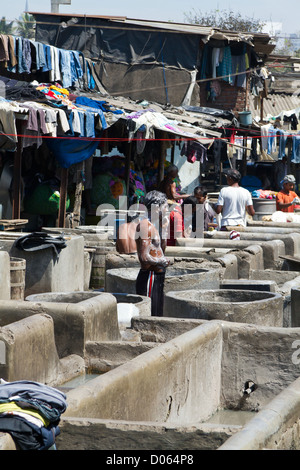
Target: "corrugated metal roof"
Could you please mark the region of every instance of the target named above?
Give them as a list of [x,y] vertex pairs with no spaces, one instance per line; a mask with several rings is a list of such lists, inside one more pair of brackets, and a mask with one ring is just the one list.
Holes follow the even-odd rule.
[[55,13],[47,12],[49,13],[41,12],[26,12],[29,14],[33,16],[38,15],[45,16],[72,17],[81,17],[92,18],[107,19],[111,20],[116,19],[125,19],[127,18],[123,16],[119,16],[113,15],[115,16],[107,15],[92,15],[78,14],[72,13],[74,14],[66,13]]
[[[276,117],[285,111],[291,111],[295,109],[300,108],[300,97],[295,96],[291,95],[277,94],[272,94],[263,100],[263,117],[272,116]],[[255,109],[255,102],[253,97],[251,95],[250,101],[250,105],[249,109],[252,113],[252,116],[260,116],[260,109]]]
[[268,42],[270,40],[270,36],[264,33],[246,32],[239,32],[219,29],[212,26],[207,26],[196,24],[168,22],[164,21],[139,19],[124,17],[125,16],[93,15],[85,15],[73,13],[74,14],[54,13],[28,12],[35,17],[37,15],[42,16],[53,16],[69,18],[78,17],[78,18],[99,19],[108,20],[111,22],[120,23],[124,23],[140,27],[158,30],[166,30],[181,33],[197,34],[207,38],[207,40],[211,38],[223,40],[236,41],[244,41],[248,42],[255,38],[264,42]]
[[[204,26],[192,24],[179,23],[156,21],[145,20],[137,19],[127,18],[123,21],[124,23],[139,26],[145,28],[149,27],[155,29],[166,30],[183,33],[196,34],[207,37],[213,32],[213,28],[209,26]],[[116,20],[116,22],[120,22],[120,20]]]

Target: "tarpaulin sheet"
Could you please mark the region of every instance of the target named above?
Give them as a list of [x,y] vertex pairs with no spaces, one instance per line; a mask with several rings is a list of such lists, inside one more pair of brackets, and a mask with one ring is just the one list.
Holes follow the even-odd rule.
[[[81,51],[87,57],[95,59],[102,59],[115,63],[136,64],[159,64],[192,70],[196,69],[200,35],[193,34],[182,34],[174,32],[155,31],[139,29],[129,24],[114,22],[96,18],[84,18],[76,17],[76,25],[72,26],[72,20],[62,15],[56,17],[34,14],[37,21],[36,30],[36,41],[41,42],[65,49]],[[58,26],[64,21],[64,28]]]
[[46,139],[47,144],[50,149],[62,168],[68,168],[74,164],[78,163],[87,159],[92,156],[95,152],[99,144],[98,140],[94,140],[90,141],[86,140],[74,139],[68,138],[70,139]]

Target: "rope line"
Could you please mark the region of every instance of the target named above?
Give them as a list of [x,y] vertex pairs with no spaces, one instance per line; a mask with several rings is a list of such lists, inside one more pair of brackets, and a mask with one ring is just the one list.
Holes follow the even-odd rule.
[[[204,136],[196,134],[195,133],[195,137],[188,136],[184,136],[180,134],[175,138],[143,138],[101,137],[60,136],[37,135],[17,134],[10,134],[2,132],[0,136],[4,136],[16,138],[43,139],[57,139],[64,140],[68,139],[73,140],[87,141],[114,142],[129,142],[135,141],[139,142],[144,141],[167,141],[165,142],[173,141],[178,142],[178,137],[180,140],[193,141],[198,138],[210,140],[212,139],[217,140],[230,140],[231,137],[225,137]],[[263,136],[259,135],[257,136],[251,136],[251,139],[259,139]],[[269,135],[264,135],[263,138],[274,137],[278,137],[271,134]],[[289,134],[284,137],[292,137],[299,134]],[[156,129],[163,132],[170,132],[169,130]],[[246,128],[244,131],[247,132]],[[227,142],[230,144],[232,142]]]

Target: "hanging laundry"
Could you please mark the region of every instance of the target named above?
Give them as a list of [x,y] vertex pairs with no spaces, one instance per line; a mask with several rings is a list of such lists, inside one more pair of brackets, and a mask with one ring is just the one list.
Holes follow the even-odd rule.
[[272,126],[270,126],[268,136],[268,154],[271,155],[275,153],[277,148],[277,129],[276,129]]
[[199,161],[203,163],[208,160],[207,159],[207,148],[203,145],[200,143],[196,141],[185,141],[183,146],[181,150],[181,156],[186,156],[187,160],[191,163],[194,163],[195,161]]
[[291,125],[291,130],[297,130],[298,122],[298,121],[297,117],[295,113],[292,113],[292,114],[284,116],[284,122],[289,122]]
[[8,36],[3,34],[0,34],[0,61],[3,62],[8,62],[9,60],[9,51]]
[[18,106],[14,107],[11,103],[7,102],[4,98],[0,98],[0,122],[1,144],[1,148],[11,151],[16,151],[16,145],[18,141],[15,116],[15,111],[18,111],[20,109]]
[[9,72],[16,73],[16,67],[18,63],[17,57],[16,54],[17,53],[16,48],[16,38],[13,36],[9,35],[8,37],[9,41],[9,59],[7,65],[7,69]]
[[278,160],[281,160],[285,155],[286,157],[286,146],[287,138],[289,133],[288,132],[281,129],[279,129],[277,130],[279,137],[279,145]]
[[49,72],[52,68],[52,67],[51,49],[49,45],[43,45],[44,50],[45,64],[43,68],[42,67],[42,72]]
[[212,53],[212,77],[215,78],[216,78],[217,74],[217,67],[219,66],[223,59],[223,48],[213,48]]
[[223,52],[223,58],[218,67],[217,68],[217,76],[228,82],[230,84],[232,84],[233,80],[232,73],[232,61],[231,50],[230,46],[225,46]]
[[[104,109],[106,111],[110,110],[110,108],[106,103],[105,105],[105,101],[97,100],[92,99],[84,97],[77,97],[75,101],[76,105],[82,108],[95,114],[96,113],[99,115],[103,130],[107,128],[107,124],[104,113]],[[116,114],[120,114],[123,112],[120,110],[115,110],[111,109],[112,113]]]
[[210,78],[212,77],[212,73],[210,73],[211,67],[211,48],[206,44],[204,47],[202,55],[202,59],[200,73],[200,79],[204,79],[208,77]]
[[60,68],[59,53],[59,49],[53,46],[50,46],[50,50],[51,58],[52,68],[50,71],[50,81],[53,82],[61,81],[62,78]]
[[257,139],[255,136],[253,139],[252,137],[251,147],[251,151],[250,156],[252,160],[257,161],[258,161],[259,158],[257,148]]
[[292,163],[296,163],[296,164],[300,163],[300,135],[296,134],[298,135],[293,135],[292,140],[292,144],[291,161]]
[[267,125],[261,126],[261,149],[262,157],[265,158],[268,154],[268,141],[269,131],[271,127],[274,127],[270,124],[265,124]]
[[243,150],[242,145],[243,147],[244,141],[243,136],[237,136],[237,134],[234,138],[234,144],[235,142],[234,150],[236,155],[236,159],[238,160],[242,160],[243,158]]
[[30,40],[26,38],[23,38],[21,39],[22,43],[22,63],[24,70],[24,72],[29,74],[31,73],[31,69],[32,61]]
[[231,53],[232,69],[233,79],[231,85],[236,85],[236,86],[246,88],[246,44],[242,43],[235,46],[231,46]]
[[42,69],[46,64],[46,61],[44,49],[43,45],[41,43],[30,40],[32,57],[32,68],[38,71],[38,70]]
[[[72,51],[60,49],[59,52],[59,61],[62,77],[62,83],[64,87],[68,88],[75,85],[80,79],[83,75],[83,71],[79,59],[79,55],[76,51]],[[95,86],[91,85],[91,90]]]
[[82,54],[77,51],[70,51],[71,55],[71,70],[72,84],[75,85],[77,81],[79,81],[83,76],[83,71],[82,66],[80,61],[80,57],[82,57],[84,62],[84,58]]

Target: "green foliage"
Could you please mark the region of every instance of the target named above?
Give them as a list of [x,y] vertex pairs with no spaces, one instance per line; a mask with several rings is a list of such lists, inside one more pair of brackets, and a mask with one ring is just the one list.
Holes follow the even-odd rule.
[[238,12],[235,12],[231,10],[222,10],[216,9],[209,12],[204,13],[199,10],[198,12],[194,10],[188,13],[184,13],[185,20],[192,24],[198,24],[204,26],[209,26],[220,29],[233,31],[240,32],[261,32],[265,23],[261,21],[256,19],[243,16]]
[[17,26],[17,34],[22,37],[25,38],[30,39],[34,39],[35,37],[35,21],[33,16],[27,13],[23,13],[20,18],[19,20],[16,20]]
[[4,17],[2,17],[0,21],[0,34],[10,35],[14,34],[14,30],[13,21],[9,23],[6,22],[6,18]]

